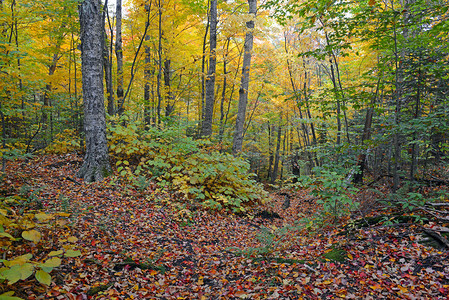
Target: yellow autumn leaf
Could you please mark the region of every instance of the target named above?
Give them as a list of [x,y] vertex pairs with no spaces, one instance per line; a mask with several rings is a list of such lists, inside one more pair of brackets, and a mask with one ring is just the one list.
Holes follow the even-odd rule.
[[57,257],[53,257],[47,260],[42,264],[40,264],[40,267],[48,268],[52,268],[60,266],[62,261],[61,260],[61,259]]
[[24,264],[31,259],[33,255],[29,253],[28,253],[21,256],[19,256],[14,259],[10,261],[4,261],[5,266],[10,267],[16,265],[22,265]]
[[74,243],[78,241],[78,240],[79,239],[74,236],[70,236],[67,240],[69,241],[67,242]]
[[50,256],[54,256],[61,255],[63,252],[63,250],[60,250],[56,251],[52,251],[47,255]]
[[31,230],[22,232],[22,237],[27,240],[32,241],[35,243],[38,243],[40,240],[42,236],[41,233],[36,230]]
[[53,215],[51,215],[43,213],[38,213],[40,214],[35,214],[35,218],[39,221],[41,222],[45,222],[53,218]]

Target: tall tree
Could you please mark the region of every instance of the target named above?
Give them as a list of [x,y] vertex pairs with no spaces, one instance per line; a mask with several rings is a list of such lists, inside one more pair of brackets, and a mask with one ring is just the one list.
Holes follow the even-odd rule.
[[118,105],[117,103],[118,110],[118,114],[122,114],[124,112],[124,108],[123,104],[124,100],[123,75],[123,61],[122,38],[122,0],[116,0],[116,41],[115,48],[117,63],[117,97]]
[[249,80],[249,76],[252,52],[253,44],[253,31],[255,26],[254,21],[256,15],[257,7],[257,0],[248,0],[249,8],[248,13],[251,19],[246,23],[247,31],[245,36],[244,51],[243,65],[242,69],[241,86],[239,90],[239,99],[238,110],[235,128],[232,150],[234,154],[239,153],[242,149],[243,141],[244,127],[246,112],[248,97]]
[[103,47],[102,9],[100,0],[85,0],[79,4],[79,13],[81,33],[82,71],[83,100],[84,104],[84,127],[86,143],[86,152],[83,164],[78,172],[78,177],[82,178],[87,182],[98,181],[102,180],[111,173],[106,136],[106,126],[104,100],[102,59]]
[[[112,77],[112,66],[113,36],[113,32],[111,22],[109,16],[107,5],[108,1],[106,0],[103,9],[103,29],[104,39],[103,60],[104,74],[106,86],[107,96],[108,101],[107,110],[109,115],[114,115],[115,113],[114,105],[114,101]],[[105,26],[106,20],[107,18],[110,33],[111,37],[109,42]]]
[[217,31],[218,16],[217,7],[217,0],[211,0],[210,15],[210,48],[209,67],[206,82],[205,103],[204,114],[202,122],[202,126],[200,136],[205,137],[212,135],[212,125],[214,105],[215,100],[214,97],[215,82],[216,62]]

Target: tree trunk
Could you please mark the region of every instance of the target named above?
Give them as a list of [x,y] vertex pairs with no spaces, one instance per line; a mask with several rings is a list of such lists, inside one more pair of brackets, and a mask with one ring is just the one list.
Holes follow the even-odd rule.
[[201,66],[201,99],[200,116],[199,120],[200,120],[198,131],[200,133],[202,126],[201,122],[204,120],[205,110],[205,76],[206,54],[206,49],[207,35],[209,31],[210,23],[210,9],[209,11],[210,4],[210,0],[207,3],[207,19],[206,26],[203,39],[202,53]]
[[278,171],[279,167],[280,153],[280,145],[282,129],[281,123],[282,121],[282,115],[277,130],[277,139],[276,150],[275,154],[274,165],[271,178],[271,184],[274,184],[277,178]]
[[248,96],[249,81],[249,77],[252,51],[253,45],[253,32],[255,24],[254,21],[256,15],[257,7],[257,0],[248,0],[249,8],[249,13],[251,20],[246,23],[247,31],[245,36],[243,64],[242,71],[241,86],[239,90],[239,98],[238,111],[236,121],[232,150],[235,156],[237,154],[242,150],[243,140],[243,134],[246,112]]
[[[365,119],[365,123],[362,136],[361,142],[362,146],[370,139],[371,133],[372,121],[374,112],[374,108],[378,95],[380,80],[379,78],[376,89],[376,92],[372,99],[370,105],[367,110]],[[355,174],[353,180],[354,183],[363,183],[364,170],[365,170],[367,154],[368,150],[362,150],[362,154],[358,157],[358,163],[359,170]]]
[[165,59],[164,64],[164,84],[167,92],[166,93],[166,108],[165,115],[166,117],[170,117],[174,111],[174,103],[172,103],[173,97],[171,91],[171,87],[170,83],[171,79],[170,73],[171,73],[170,69],[171,65],[171,60],[169,59]]
[[[415,180],[415,176],[417,172],[417,168],[419,151],[418,138],[417,139],[418,134],[417,130],[414,130],[413,135],[413,139],[411,158],[410,175],[409,180],[411,181]],[[420,116],[420,106],[421,88],[420,90],[421,84],[421,70],[419,67],[418,71],[418,75],[416,88],[417,88],[415,105],[414,118],[415,119],[419,118]]]
[[220,115],[219,136],[219,144],[222,141],[224,132],[224,123],[223,123],[225,115],[224,110],[224,104],[226,96],[227,82],[227,63],[229,47],[230,42],[230,38],[227,38],[226,43],[226,48],[223,55],[223,75],[224,73],[223,82],[223,87],[220,105]]
[[157,86],[157,96],[158,100],[157,105],[157,124],[161,124],[161,105],[162,99],[161,92],[162,60],[162,11],[161,0],[159,0],[158,3],[158,65]]
[[[150,97],[150,81],[152,77],[152,68],[150,68],[151,62],[151,49],[149,45],[150,37],[149,35],[146,35],[145,40],[146,41],[145,48],[145,55],[144,78],[144,116],[145,124],[150,125],[152,119]],[[151,4],[145,3],[145,9],[148,15],[150,12]]]
[[203,119],[201,125],[201,130],[200,137],[209,137],[212,133],[212,128],[214,105],[215,99],[214,95],[215,83],[216,61],[217,32],[218,15],[217,8],[217,0],[211,0],[210,13],[210,49],[209,66],[208,73],[206,78],[205,97],[204,114]]
[[117,112],[120,116],[124,111],[124,107],[123,103],[124,99],[123,76],[123,62],[122,39],[122,0],[116,0],[116,39],[115,48],[117,63],[117,106],[118,108]]
[[84,101],[84,127],[86,142],[86,153],[84,159],[83,164],[78,172],[77,176],[84,179],[87,182],[98,181],[102,180],[111,173],[111,169],[109,161],[106,133],[106,128],[103,85],[102,54],[103,50],[103,34],[101,16],[101,0],[85,0],[79,4],[79,12],[81,33],[82,69],[83,103]]
[[[113,32],[108,12],[107,5],[107,1],[106,1],[103,13],[103,28],[104,28],[103,32],[104,36],[103,63],[105,81],[106,85],[107,97],[107,110],[109,115],[115,115],[114,102],[114,96],[112,80],[112,54],[113,36]],[[108,23],[111,34],[110,42],[108,45],[108,39],[105,28],[106,18],[108,21]]]

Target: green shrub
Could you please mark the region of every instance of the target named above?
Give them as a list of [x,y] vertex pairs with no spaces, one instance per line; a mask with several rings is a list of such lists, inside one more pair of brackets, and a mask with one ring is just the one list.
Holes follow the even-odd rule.
[[267,198],[267,194],[260,185],[254,180],[249,172],[249,164],[244,160],[225,153],[221,153],[205,140],[195,140],[184,135],[185,129],[179,128],[159,128],[153,127],[145,129],[134,124],[125,127],[119,124],[108,128],[111,156],[115,159],[118,173],[120,177],[137,185],[140,190],[147,185],[145,178],[151,178],[170,191],[182,195],[184,200],[200,204],[206,208],[231,210],[235,212],[242,212],[253,205],[264,202]]
[[63,241],[59,250],[53,251],[43,254],[42,249],[49,246],[41,245],[46,242],[45,238],[48,232],[61,226],[61,220],[57,220],[58,217],[66,217],[69,215],[65,213],[46,214],[39,211],[22,211],[24,203],[22,196],[13,196],[0,199],[0,248],[2,253],[5,253],[4,258],[0,260],[0,283],[5,281],[10,285],[15,283],[20,280],[25,280],[34,274],[35,279],[42,284],[49,285],[52,281],[50,273],[53,269],[60,266],[62,261],[61,257],[75,257],[81,255],[80,251],[74,249],[73,243],[77,240],[73,236]]
[[319,199],[315,203],[322,205],[322,213],[324,218],[330,216],[334,222],[338,218],[348,215],[353,210],[357,208],[358,204],[350,197],[358,191],[358,189],[352,186],[351,183],[346,180],[343,175],[337,173],[337,172],[322,168],[313,168],[314,175],[310,176],[300,176],[298,185],[301,187],[310,189],[310,194],[311,194]]

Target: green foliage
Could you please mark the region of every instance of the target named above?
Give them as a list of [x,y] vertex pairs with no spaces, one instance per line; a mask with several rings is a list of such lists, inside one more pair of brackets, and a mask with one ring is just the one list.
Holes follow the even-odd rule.
[[72,129],[66,129],[57,134],[52,142],[45,150],[46,153],[55,154],[63,154],[75,151],[80,149],[79,139],[76,130]]
[[251,247],[247,249],[242,249],[235,247],[231,247],[227,249],[232,250],[237,254],[245,256],[249,258],[253,258],[262,257],[266,259],[273,255],[280,247],[284,245],[285,239],[288,234],[289,227],[277,228],[273,226],[273,228],[264,227],[261,229],[256,237],[260,244],[260,247]]
[[252,179],[249,173],[249,164],[243,160],[226,153],[221,153],[204,140],[196,140],[183,134],[185,130],[177,128],[164,128],[160,129],[153,127],[144,130],[133,123],[126,127],[119,125],[109,126],[109,136],[111,156],[115,159],[118,173],[120,177],[136,185],[138,189],[143,190],[149,186],[147,179],[151,178],[157,181],[160,187],[182,195],[184,199],[211,209],[224,209],[236,212],[243,212],[249,207],[258,203],[262,203],[267,199],[267,195],[262,186]]
[[337,219],[347,215],[353,210],[357,208],[358,204],[350,197],[357,193],[358,189],[352,186],[344,177],[344,176],[333,171],[322,168],[314,168],[315,175],[309,176],[300,176],[298,185],[301,187],[310,189],[310,194],[319,198],[315,203],[322,205],[322,210],[323,218],[326,219],[329,215],[334,221]]
[[327,259],[330,260],[337,262],[343,262],[346,260],[347,256],[347,254],[345,250],[340,248],[333,247],[327,252],[322,255]]
[[[55,268],[60,266],[62,262],[60,257],[75,257],[82,254],[78,251],[73,249],[73,245],[70,244],[71,238],[68,239],[69,243],[61,245],[62,249],[57,251],[52,251],[43,257],[41,252],[42,244],[46,237],[46,232],[58,225],[57,217],[64,217],[69,216],[65,213],[47,214],[32,210],[22,211],[27,200],[21,197],[8,197],[0,200],[0,247],[3,253],[9,253],[5,259],[0,259],[0,281],[7,281],[10,286],[20,280],[25,280],[34,274],[37,281],[46,285],[50,285],[51,281],[51,276],[49,273]],[[22,193],[29,194],[29,187],[22,187]],[[33,256],[38,253],[39,260],[32,260]],[[7,257],[11,254],[18,256],[13,257]],[[27,249],[25,253],[23,249]]]
[[0,300],[20,300],[23,298],[15,297],[13,296],[15,292],[13,291],[8,291],[10,292],[6,292],[0,295]]

